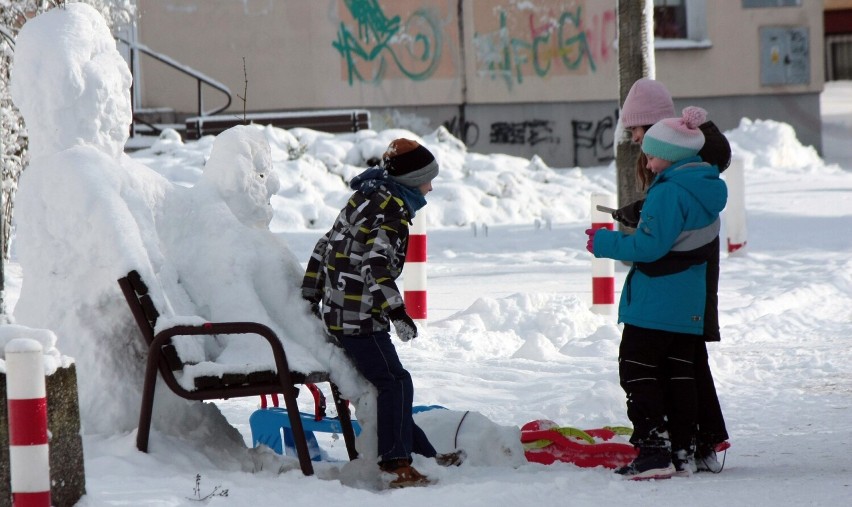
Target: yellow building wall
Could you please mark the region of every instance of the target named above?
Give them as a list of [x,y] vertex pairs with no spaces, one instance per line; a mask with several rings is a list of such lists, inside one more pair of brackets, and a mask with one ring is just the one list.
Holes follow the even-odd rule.
[[[248,110],[298,109],[352,107],[417,106],[466,103],[509,103],[606,100],[616,98],[618,73],[616,0],[464,0],[461,4],[463,26],[459,26],[459,0],[139,0],[138,39],[142,43],[216,79],[241,96],[245,90]],[[804,2],[800,7],[743,9],[740,1],[706,2],[708,47],[699,49],[661,49],[656,51],[656,72],[676,96],[715,96],[790,93],[822,90],[822,7],[819,2]],[[810,29],[811,79],[807,86],[761,87],[758,28],[762,26],[802,26]],[[143,107],[169,107],[182,111],[195,110],[195,83],[151,59],[143,59],[140,88]],[[241,110],[244,104],[236,99],[230,110]]]

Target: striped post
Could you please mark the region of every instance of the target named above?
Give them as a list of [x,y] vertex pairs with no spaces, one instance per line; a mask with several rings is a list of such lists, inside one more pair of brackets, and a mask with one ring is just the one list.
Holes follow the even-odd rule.
[[404,270],[404,301],[408,315],[414,320],[425,321],[427,317],[426,265],[427,255],[426,214],[422,208],[413,221],[409,233],[409,239]]
[[724,214],[727,248],[728,254],[732,254],[745,247],[747,242],[747,231],[745,201],[744,162],[741,156],[734,154],[730,165],[723,175],[728,188],[728,199]]
[[[614,291],[615,286],[614,263],[613,259],[597,258],[593,256],[592,261],[592,312],[600,314],[612,314],[615,302]],[[611,194],[591,194],[591,228],[614,230],[614,221],[611,214],[603,212],[597,210],[596,206],[601,205],[611,208],[616,208],[616,197]]]
[[19,338],[9,341],[5,347],[7,382],[10,472],[13,507],[51,507],[48,442],[46,387],[42,346],[37,340]]

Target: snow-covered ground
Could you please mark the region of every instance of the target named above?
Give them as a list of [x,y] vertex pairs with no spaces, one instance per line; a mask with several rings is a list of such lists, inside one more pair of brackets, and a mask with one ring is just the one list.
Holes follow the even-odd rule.
[[[517,462],[518,443],[503,441],[526,422],[542,418],[580,428],[628,424],[616,361],[620,332],[613,317],[591,313],[591,257],[585,249],[591,193],[614,192],[615,167],[547,168],[541,161],[469,153],[442,130],[422,139],[441,162],[442,172],[429,199],[428,321],[417,340],[396,345],[415,382],[415,404],[447,406],[443,422],[471,411],[456,436],[434,429],[435,446],[444,451],[455,439],[475,457],[459,468],[446,469],[418,456],[414,466],[439,482],[431,487],[379,492],[365,477],[370,464],[346,462],[342,439],[317,434],[328,460],[315,463],[316,476],[304,478],[293,458],[280,458],[267,451],[239,451],[220,433],[153,431],[148,455],[135,450],[136,429],[95,429],[83,419],[87,494],[78,506],[185,506],[212,492],[208,505],[403,505],[408,507],[566,505],[578,506],[849,505],[852,494],[852,233],[852,82],[827,83],[822,102],[825,160],[798,142],[788,124],[746,119],[727,135],[744,163],[748,245],[735,255],[722,254],[719,300],[723,342],[707,346],[731,440],[723,473],[640,483],[621,480],[608,469]],[[349,195],[345,182],[393,138],[415,134],[397,130],[332,136],[304,130],[259,129],[270,143],[274,172],[281,184],[272,197],[271,233],[301,265]],[[158,143],[116,163],[137,172],[144,165],[163,176],[166,195],[190,196],[211,207],[229,198],[192,190],[203,183],[202,170],[214,144],[211,137],[187,144],[166,135]],[[49,302],[56,295],[26,288],[30,276],[22,266],[40,267],[16,248],[6,281],[8,306],[40,296]],[[246,398],[218,402],[208,409],[221,412],[250,447],[249,417],[260,401]],[[192,234],[190,212],[168,215],[173,222],[160,235]],[[97,371],[105,378],[91,379],[92,372],[80,370],[81,385],[127,383],[116,371]],[[201,251],[194,268],[215,277],[223,275]],[[237,243],[228,237],[222,247],[246,268]],[[136,404],[119,405],[131,422],[138,416]],[[620,289],[627,267],[616,265],[616,288]],[[65,354],[68,337],[60,335],[55,346]],[[299,402],[309,412],[313,402],[305,392]],[[97,237],[97,233],[80,226],[72,232]],[[89,351],[75,342],[74,350]]]

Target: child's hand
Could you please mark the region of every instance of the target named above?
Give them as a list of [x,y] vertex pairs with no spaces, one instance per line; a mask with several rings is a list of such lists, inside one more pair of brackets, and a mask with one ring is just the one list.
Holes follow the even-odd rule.
[[398,338],[404,342],[408,342],[412,339],[417,337],[417,329],[415,323],[408,315],[405,310],[404,306],[400,306],[390,311],[388,315],[395,329]]
[[588,235],[588,239],[586,248],[590,253],[594,254],[594,238],[596,233],[598,229],[588,229],[584,231]]
[[635,203],[619,209],[612,213],[612,216],[615,221],[619,222],[628,227],[635,228],[638,226],[639,218],[638,213],[636,213],[636,208]]
[[321,321],[324,321],[320,309],[319,298],[315,297],[311,294],[309,294],[305,291],[303,291],[303,298],[309,305],[310,311],[315,317]]

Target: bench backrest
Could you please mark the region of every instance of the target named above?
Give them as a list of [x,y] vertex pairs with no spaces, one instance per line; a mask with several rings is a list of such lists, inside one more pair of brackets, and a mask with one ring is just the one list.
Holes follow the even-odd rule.
[[[160,315],[152,299],[147,285],[136,270],[131,270],[127,276],[119,279],[119,284],[136,322],[148,346],[154,341],[157,321]],[[173,344],[169,343],[161,347],[161,352],[171,370],[176,371],[183,369],[183,364]]]
[[321,111],[286,112],[270,113],[251,113],[243,116],[227,115],[192,117],[186,119],[186,138],[191,139],[197,139],[205,135],[216,135],[234,126],[249,123],[272,126],[284,129],[290,129],[300,127],[331,133],[348,133],[371,128],[370,112],[366,110],[328,110]]

